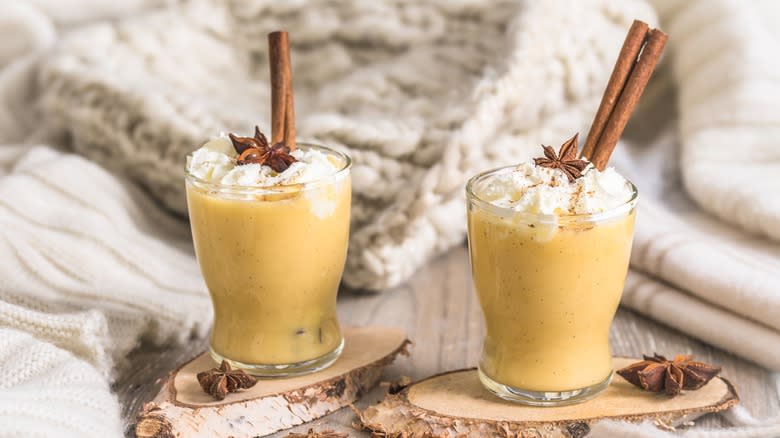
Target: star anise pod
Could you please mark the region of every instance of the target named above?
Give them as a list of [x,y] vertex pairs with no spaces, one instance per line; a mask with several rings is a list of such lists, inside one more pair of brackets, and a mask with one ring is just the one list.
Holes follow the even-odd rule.
[[695,390],[701,388],[721,371],[721,367],[715,366],[692,360],[692,355],[678,355],[671,361],[660,355],[649,356],[643,355],[644,360],[617,371],[618,374],[632,384],[645,390],[653,392],[664,392],[668,395],[675,396],[682,390]]
[[333,430],[315,431],[314,429],[310,428],[307,433],[290,433],[284,438],[346,438],[349,436],[343,433],[336,432]]
[[281,142],[269,147],[269,143],[263,134],[256,125],[254,137],[240,137],[233,134],[228,134],[233,144],[234,148],[239,155],[237,159],[237,165],[243,165],[253,163],[270,166],[276,172],[281,173],[297,160],[290,153],[290,149]]
[[240,137],[233,134],[232,133],[228,134],[234,147],[234,148],[239,155],[249,148],[255,148],[264,150],[269,148],[269,144],[264,134],[260,131],[258,126],[255,126],[255,132],[254,137]]
[[578,154],[578,132],[560,147],[557,155],[551,146],[542,145],[545,157],[538,158],[534,158],[534,163],[538,166],[561,170],[565,174],[570,182],[582,176],[582,173],[589,164],[587,161],[577,158]]
[[242,370],[238,369],[232,369],[228,362],[223,360],[220,366],[197,374],[197,380],[204,391],[218,400],[223,400],[229,392],[236,392],[241,389],[251,388],[258,382],[254,377],[247,374]]

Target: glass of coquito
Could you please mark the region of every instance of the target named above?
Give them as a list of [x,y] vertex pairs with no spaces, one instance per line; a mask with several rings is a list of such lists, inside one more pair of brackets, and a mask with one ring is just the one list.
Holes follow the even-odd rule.
[[211,140],[188,157],[186,184],[187,201],[196,255],[214,306],[214,323],[209,350],[218,363],[225,359],[234,366],[260,376],[285,376],[311,372],[325,367],[335,361],[343,347],[343,339],[336,313],[336,299],[347,253],[351,196],[350,158],[343,153],[321,145],[301,143],[287,155],[296,160],[284,168],[274,168],[272,163],[244,162],[237,151],[247,138],[223,136]]
[[579,402],[594,396],[608,386],[613,372],[609,330],[621,297],[631,252],[637,194],[636,187],[611,168],[601,171],[586,161],[575,159],[565,147],[576,147],[576,137],[565,143],[561,151],[562,159],[549,147],[545,157],[518,165],[491,170],[474,176],[467,184],[468,241],[473,278],[486,325],[486,333],[479,368],[479,377],[486,388],[503,399],[534,405],[558,405]]
[[296,141],[288,33],[279,31],[269,34],[269,59],[271,74],[271,143],[256,126],[253,136],[222,135],[209,141],[187,157],[186,174],[187,202],[196,255],[214,306],[214,323],[209,349],[217,364],[223,360],[254,375],[276,377],[311,373],[331,365],[341,354],[344,343],[336,312],[336,298],[344,267],[348,246],[351,200],[351,158],[344,153],[323,145]]

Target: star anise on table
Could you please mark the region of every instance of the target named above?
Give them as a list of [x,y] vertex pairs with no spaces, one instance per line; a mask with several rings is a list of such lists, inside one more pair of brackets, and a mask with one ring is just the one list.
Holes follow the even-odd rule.
[[643,355],[644,360],[617,371],[618,374],[632,384],[645,390],[653,392],[664,392],[671,397],[679,394],[681,390],[696,390],[705,385],[721,371],[721,367],[715,366],[692,360],[693,355],[678,355],[671,361],[662,355],[655,354],[651,356]]
[[197,374],[197,380],[204,391],[212,396],[217,400],[223,400],[228,393],[235,392],[239,390],[253,387],[258,382],[255,378],[247,374],[243,370],[237,369],[232,369],[228,362],[223,360],[220,366]]
[[281,173],[297,160],[290,154],[291,150],[284,143],[280,142],[270,146],[264,134],[263,134],[256,125],[254,137],[240,137],[233,134],[228,134],[235,149],[239,155],[237,159],[237,164],[242,165],[253,163],[270,166],[274,171]]
[[557,155],[551,146],[542,145],[544,152],[544,157],[538,158],[534,158],[534,163],[538,166],[561,170],[565,174],[570,182],[578,178],[582,177],[582,173],[588,165],[588,161],[577,158],[578,154],[578,132],[560,147]]
[[314,429],[310,428],[307,433],[292,433],[288,434],[285,438],[346,438],[349,436],[343,433],[336,432],[333,430],[315,431]]

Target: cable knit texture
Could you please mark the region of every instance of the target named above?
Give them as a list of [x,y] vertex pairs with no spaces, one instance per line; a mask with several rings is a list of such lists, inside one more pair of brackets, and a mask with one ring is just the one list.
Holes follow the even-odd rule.
[[22,331],[0,327],[0,425],[0,437],[47,437],[74,438],[95,437],[118,437],[122,435],[122,426],[119,420],[119,407],[115,398],[110,394],[108,384],[96,370],[86,362],[77,359],[69,353]]
[[[93,163],[73,155],[66,155],[44,147],[28,149],[0,181],[0,252],[4,255],[0,268],[0,300],[0,323],[24,329],[46,340],[68,349],[97,366],[102,373],[109,375],[113,359],[120,361],[143,338],[158,344],[186,340],[191,334],[204,335],[210,325],[210,305],[197,267],[189,249],[177,248],[160,239],[178,235],[184,240],[187,230],[155,208],[134,188],[124,184]],[[150,262],[151,255],[164,263]]]
[[353,230],[344,281],[354,288],[381,289],[401,283],[426,261],[464,239],[463,180],[480,169],[525,159],[536,152],[541,138],[555,143],[589,124],[626,29],[634,17],[654,22],[654,13],[644,2],[599,0],[575,2],[457,1],[444,0],[420,3],[345,1],[277,2],[256,0],[236,2],[196,2],[151,17],[98,26],[71,36],[46,64],[41,82],[46,84],[44,106],[47,117],[71,135],[75,148],[87,157],[125,172],[172,210],[186,213],[182,181],[184,156],[220,130],[248,132],[256,122],[267,131],[269,96],[266,37],[268,29],[291,29],[298,124],[301,135],[348,147],[354,159]]

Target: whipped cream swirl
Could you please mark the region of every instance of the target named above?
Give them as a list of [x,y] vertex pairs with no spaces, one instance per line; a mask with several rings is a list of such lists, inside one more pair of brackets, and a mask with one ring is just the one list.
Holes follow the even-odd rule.
[[270,166],[257,164],[237,165],[236,160],[238,156],[228,136],[224,135],[213,139],[192,153],[187,162],[187,169],[190,174],[201,180],[216,184],[249,187],[266,187],[278,185],[300,184],[315,181],[332,175],[340,170],[344,166],[337,158],[315,149],[297,149],[289,153],[298,160],[281,173],[274,171]]
[[600,213],[620,206],[629,201],[634,193],[630,183],[612,168],[601,171],[591,165],[583,172],[583,176],[570,182],[562,171],[536,165],[532,163],[523,163],[511,171],[492,175],[475,189],[476,194],[484,200],[498,206],[520,212],[563,216]]

